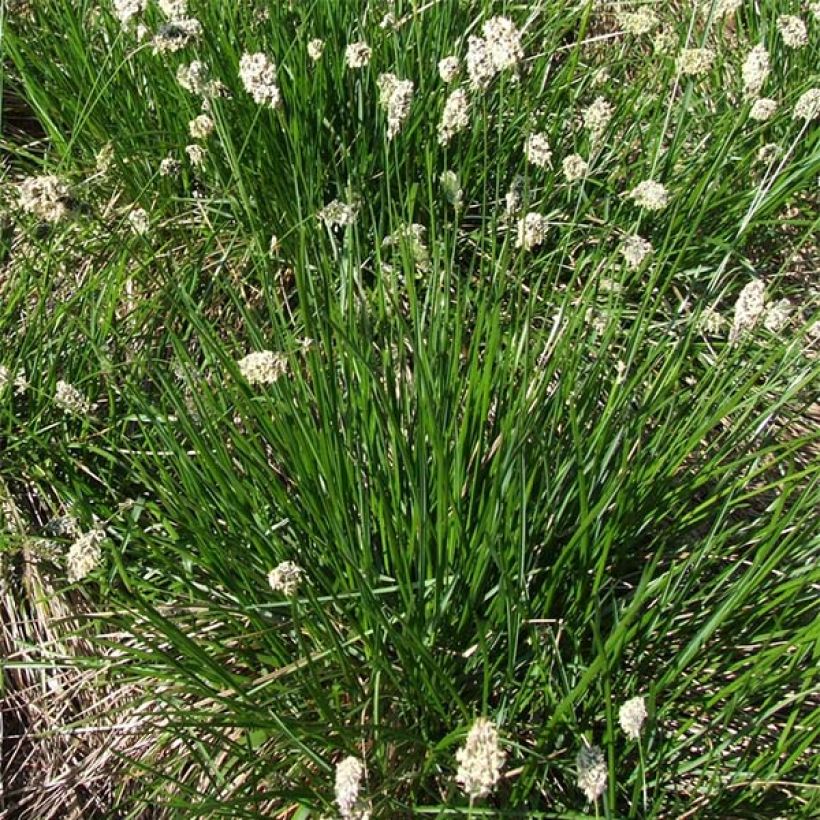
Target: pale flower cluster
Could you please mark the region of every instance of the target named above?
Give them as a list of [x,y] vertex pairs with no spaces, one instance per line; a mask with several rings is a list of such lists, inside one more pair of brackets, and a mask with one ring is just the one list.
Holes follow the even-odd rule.
[[627,237],[622,243],[620,247],[620,252],[624,259],[627,265],[631,269],[638,269],[647,257],[653,253],[653,247],[651,242],[636,234]]
[[456,77],[460,69],[460,61],[457,56],[453,55],[440,59],[437,65],[439,75],[443,82],[448,83],[452,82]]
[[820,88],[812,88],[803,93],[797,101],[793,110],[793,119],[801,119],[807,122],[811,121],[820,115]]
[[772,333],[776,333],[782,330],[789,322],[793,309],[792,303],[787,299],[783,298],[767,307],[763,319],[763,324],[766,329]]
[[733,322],[730,334],[730,341],[735,341],[755,326],[765,311],[765,286],[762,280],[754,279],[745,285],[741,291],[735,304]]
[[599,96],[583,111],[583,121],[584,125],[589,131],[594,140],[599,138],[606,129],[612,119],[613,109],[610,103],[603,96]]
[[646,180],[639,183],[627,196],[639,207],[652,211],[659,211],[664,209],[668,205],[669,195],[667,190],[664,185],[653,180]]
[[444,195],[447,200],[454,208],[458,208],[462,205],[463,193],[457,174],[453,171],[448,169],[443,172],[440,176],[440,182]]
[[18,189],[20,206],[25,212],[30,213],[47,222],[55,223],[64,218],[70,210],[69,205],[70,200],[68,186],[55,175],[30,176],[21,182]]
[[295,595],[304,577],[304,569],[297,564],[291,561],[285,561],[280,563],[268,573],[268,583],[273,591],[282,593],[285,597],[291,597]]
[[488,88],[497,71],[491,57],[485,39],[472,35],[468,39],[468,48],[466,58],[466,67],[471,86],[475,89],[482,90]]
[[189,132],[192,138],[197,139],[207,139],[213,133],[215,126],[214,122],[210,116],[206,114],[200,114],[189,122]]
[[647,713],[644,698],[639,695],[623,703],[619,710],[619,722],[622,729],[630,739],[637,740],[640,736],[643,725],[647,717]]
[[742,76],[744,87],[744,92],[747,98],[753,98],[758,97],[770,72],[770,61],[768,53],[764,45],[760,43],[749,52],[742,66]]
[[777,109],[778,105],[775,100],[768,98],[758,98],[754,103],[750,109],[749,116],[752,120],[759,121],[767,121],[773,116]]
[[571,154],[562,160],[562,167],[565,178],[569,182],[573,182],[583,178],[588,174],[589,169],[588,164],[584,158],[578,154]]
[[138,235],[144,235],[148,233],[150,226],[150,219],[146,210],[142,208],[134,208],[127,214],[127,219],[133,232]]
[[239,69],[239,76],[243,86],[257,104],[267,106],[274,109],[279,108],[282,102],[281,94],[277,81],[277,71],[275,63],[265,54],[261,52],[243,54],[240,60]]
[[197,59],[188,64],[183,64],[178,67],[176,74],[176,78],[180,86],[184,89],[195,94],[203,94],[207,88],[209,73],[205,64]]
[[335,199],[326,205],[317,213],[317,217],[328,227],[346,227],[354,224],[357,218],[358,210],[356,205],[345,202]]
[[360,796],[361,781],[364,773],[364,768],[359,759],[353,756],[348,756],[337,764],[335,775],[335,801],[343,820],[367,820],[370,816],[369,810],[364,806]]
[[325,48],[325,41],[319,38],[314,38],[309,41],[307,45],[307,52],[310,59],[314,62],[318,62],[323,56]]
[[238,361],[237,365],[241,375],[250,384],[271,384],[275,382],[285,373],[287,365],[286,359],[282,354],[268,350],[264,350],[251,353]]
[[602,750],[597,746],[583,746],[576,756],[577,776],[577,785],[584,793],[588,801],[593,802],[603,795],[607,787],[608,771]]
[[709,48],[689,48],[687,49],[682,49],[678,56],[677,63],[678,70],[681,74],[689,76],[699,76],[708,73],[714,63],[715,57],[715,52]]
[[551,165],[552,152],[548,140],[547,135],[543,133],[532,133],[525,139],[524,153],[528,162],[540,168],[545,168]]
[[162,159],[159,166],[159,175],[162,177],[176,176],[181,170],[181,163],[174,157],[169,156]]
[[636,36],[647,34],[654,30],[659,24],[659,19],[656,13],[648,6],[642,6],[634,12],[621,12],[617,14],[616,19],[621,28],[627,33]]
[[201,145],[195,144],[190,144],[185,147],[186,154],[192,166],[197,167],[203,165],[206,155],[205,149]]
[[389,140],[393,139],[403,126],[409,114],[414,92],[414,85],[412,81],[399,79],[394,73],[384,73],[379,76],[377,82],[380,95],[380,103],[387,113],[387,136]]
[[158,0],[158,4],[160,9],[167,18],[174,19],[184,18],[187,13],[187,0]]
[[101,547],[105,537],[103,532],[97,528],[82,535],[72,543],[66,555],[67,575],[69,581],[74,583],[83,579],[101,564],[102,552]]
[[510,19],[502,16],[495,16],[484,23],[482,29],[487,48],[492,62],[498,72],[515,67],[525,57],[521,41],[522,34]]
[[18,395],[22,394],[28,386],[26,375],[24,369],[20,369],[14,374],[6,365],[0,365],[0,393],[2,393],[9,384],[12,384],[15,394]]
[[362,68],[368,65],[372,55],[372,51],[368,44],[364,41],[360,41],[349,44],[346,48],[345,55],[346,64],[349,68],[354,69]]
[[792,15],[780,15],[777,19],[777,27],[785,45],[790,48],[796,49],[807,45],[808,41],[808,34],[806,26],[803,20],[799,17]]
[[440,144],[447,145],[456,134],[466,129],[469,124],[469,100],[465,89],[455,89],[448,97],[445,103],[438,129],[438,140]]
[[202,27],[200,22],[193,18],[173,20],[161,26],[151,41],[154,54],[167,53],[175,53],[187,47],[197,40],[202,35]]
[[133,20],[144,12],[147,6],[147,0],[113,0],[113,14],[120,22],[125,29]]
[[478,718],[469,732],[464,745],[456,753],[456,760],[459,765],[456,775],[456,779],[463,791],[471,800],[484,797],[490,793],[500,778],[506,755],[500,747],[498,732],[494,724],[486,718]]
[[543,244],[549,228],[549,223],[546,217],[536,212],[530,212],[518,221],[517,232],[516,247],[522,248],[526,250],[531,250]]
[[91,410],[91,405],[87,398],[73,385],[63,380],[59,380],[56,385],[54,397],[54,403],[66,413],[81,416],[88,415]]
[[485,22],[482,29],[483,37],[472,36],[468,37],[468,48],[466,60],[468,77],[473,88],[479,90],[485,90],[497,74],[503,70],[515,67],[524,57],[521,41],[521,33],[509,18],[497,16]]

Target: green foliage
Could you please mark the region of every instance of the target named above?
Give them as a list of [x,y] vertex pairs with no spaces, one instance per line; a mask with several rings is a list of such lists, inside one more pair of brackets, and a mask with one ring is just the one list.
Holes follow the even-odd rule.
[[[50,226],[16,209],[0,275],[0,366],[27,373],[27,390],[0,389],[0,476],[29,506],[33,536],[46,535],[45,522],[70,510],[84,531],[102,525],[108,535],[104,565],[81,583],[102,614],[89,632],[109,652],[103,666],[112,685],[139,684],[149,744],[141,746],[115,810],[133,818],[149,804],[178,817],[316,816],[333,812],[333,766],[349,754],[364,759],[373,816],[573,817],[590,808],[576,784],[575,755],[586,741],[604,748],[610,780],[594,811],[612,817],[809,815],[817,809],[817,536],[818,476],[816,303],[800,254],[816,254],[817,130],[791,118],[794,101],[815,82],[811,48],[783,51],[774,23],[782,3],[741,10],[732,24],[668,7],[657,11],[679,45],[708,42],[719,54],[711,73],[699,80],[677,76],[674,54],[653,53],[651,37],[617,36],[614,16],[591,3],[398,2],[188,3],[204,32],[194,47],[159,55],[113,17],[108,3],[43,1],[4,21],[2,48],[11,68],[4,86],[26,101],[49,138],[43,145],[10,144],[14,176],[53,172],[72,182],[72,217]],[[485,19],[503,12],[524,29],[525,62],[472,96],[471,128],[443,147],[436,130],[448,90],[435,71],[439,58],[464,52]],[[455,752],[479,714],[496,721],[508,756],[504,776],[492,795],[471,805],[455,783]],[[202,101],[178,85],[177,69],[201,59],[227,90],[208,102],[215,125],[201,168],[187,161],[188,124]],[[793,310],[786,326],[728,337],[736,298],[755,276],[765,281],[767,303],[789,297]],[[782,103],[772,121],[754,123],[742,98],[738,66],[761,37],[773,55],[766,93]],[[246,52],[264,51],[277,63],[282,109],[257,107],[238,79],[239,59]],[[410,118],[388,143],[376,82],[385,70],[416,83]],[[523,208],[549,218],[548,239],[532,252],[520,248],[504,195],[519,181]],[[266,386],[248,384],[236,362],[257,349],[282,353],[287,373]],[[639,211],[625,195],[645,178],[666,184],[671,204],[661,212]],[[618,705],[644,694],[651,714],[639,743],[618,728]],[[295,598],[271,590],[266,574],[282,561],[295,561],[306,573]],[[582,111],[600,94],[612,103],[615,115],[598,141],[581,126]],[[54,389],[62,378],[93,401],[92,413],[77,418],[54,404]],[[315,214],[334,198],[359,204],[355,225],[329,229]],[[545,132],[553,149],[551,168],[526,164],[523,143],[532,131]],[[638,233],[654,245],[649,259],[630,268],[619,251],[624,238]],[[368,68],[346,68],[344,46],[362,38],[374,48]],[[420,263],[413,242],[383,239],[413,223],[422,225],[428,257]],[[567,183],[561,160],[577,152],[591,164],[587,179]],[[439,178],[448,169],[459,175],[464,205],[447,203]],[[127,213],[138,206],[150,214],[148,234],[131,231]],[[314,36],[326,41],[324,56],[314,64],[305,47]],[[141,20],[154,32],[164,19],[153,3]],[[159,175],[166,156],[183,163],[177,175]],[[390,9],[405,22],[396,30],[378,24]],[[759,149],[774,143],[780,158],[761,164]],[[703,329],[712,308],[725,317],[720,329]],[[98,171],[97,156],[110,143],[113,163]]]

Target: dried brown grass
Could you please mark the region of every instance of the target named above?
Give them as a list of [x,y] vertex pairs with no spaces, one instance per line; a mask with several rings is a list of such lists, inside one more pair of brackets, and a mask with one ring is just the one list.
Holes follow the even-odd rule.
[[[151,740],[145,738],[137,713],[129,707],[139,693],[113,685],[105,674],[105,659],[83,635],[84,627],[91,622],[88,601],[76,592],[60,590],[54,583],[51,557],[41,542],[28,536],[26,522],[4,483],[0,479],[0,496],[6,533],[0,532],[0,649],[2,655],[0,699],[0,818],[13,820],[63,820],[75,818],[110,818],[123,816],[117,808],[123,794],[133,787],[126,773],[127,757],[137,755]],[[153,811],[130,815],[141,820],[161,816]]]

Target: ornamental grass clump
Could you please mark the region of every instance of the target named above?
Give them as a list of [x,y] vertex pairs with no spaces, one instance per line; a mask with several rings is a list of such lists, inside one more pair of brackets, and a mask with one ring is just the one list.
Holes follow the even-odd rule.
[[816,624],[820,427],[816,422],[820,301],[815,280],[818,98],[812,3],[691,3],[261,2],[39,2],[9,3],[3,19],[3,161],[0,176],[0,686],[0,811],[24,818],[164,817],[799,817],[817,814]]

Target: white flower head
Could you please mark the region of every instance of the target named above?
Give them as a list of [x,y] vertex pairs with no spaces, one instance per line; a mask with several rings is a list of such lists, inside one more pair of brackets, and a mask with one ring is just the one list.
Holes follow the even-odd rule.
[[287,371],[287,361],[283,354],[267,350],[263,350],[250,353],[238,361],[237,365],[241,375],[250,384],[271,384],[275,382]]
[[546,217],[536,212],[530,212],[518,221],[517,232],[516,247],[522,248],[526,250],[530,250],[543,244],[549,228],[549,223]]
[[466,59],[467,72],[472,88],[478,90],[484,90],[488,88],[497,71],[496,67],[488,50],[486,41],[482,38],[472,35],[468,39],[468,47]]
[[678,57],[677,64],[678,71],[683,75],[692,76],[700,76],[706,74],[712,68],[715,58],[715,53],[712,49],[706,48],[686,48],[681,50]]
[[364,41],[360,41],[349,44],[346,48],[345,55],[345,60],[348,67],[352,69],[359,69],[368,65],[372,55],[372,51],[368,44]]
[[647,34],[654,30],[660,23],[658,16],[649,6],[642,6],[633,12],[622,12],[618,13],[616,19],[623,30],[627,33],[636,36]]
[[460,61],[458,57],[454,55],[443,58],[439,61],[437,66],[439,75],[443,82],[448,83],[452,82],[456,77],[460,69]]
[[128,212],[127,218],[130,226],[133,232],[138,235],[146,235],[150,228],[150,219],[146,210],[141,208],[135,208]]
[[59,407],[67,414],[81,416],[86,416],[90,414],[91,410],[91,404],[87,398],[73,385],[63,380],[59,380],[56,385],[54,397],[55,404]]
[[158,0],[158,4],[160,9],[167,18],[172,19],[177,19],[184,18],[187,13],[187,0]]
[[576,758],[577,776],[577,785],[584,792],[588,801],[593,802],[603,795],[607,787],[608,771],[602,750],[597,746],[584,746],[578,753]]
[[619,710],[619,722],[622,729],[629,738],[636,740],[640,737],[643,724],[647,717],[647,712],[644,698],[640,696],[636,696],[622,704]]
[[143,14],[147,6],[147,0],[113,0],[113,11],[114,15],[120,22],[124,29],[131,24],[134,19]]
[[0,395],[10,383],[13,386],[14,394],[19,395],[23,394],[28,386],[25,370],[22,368],[13,373],[9,368],[4,365],[0,365]]
[[102,552],[101,546],[105,537],[103,532],[97,528],[82,535],[73,542],[66,555],[67,573],[68,580],[73,583],[82,580],[101,564]]
[[285,597],[291,597],[295,595],[301,582],[304,580],[304,569],[292,561],[285,561],[280,563],[268,573],[268,581],[270,586],[273,591],[282,593]]
[[484,23],[482,30],[490,58],[497,72],[514,67],[522,60],[524,55],[521,43],[521,33],[510,19],[502,16],[495,16]]
[[696,326],[701,333],[709,335],[716,336],[720,334],[725,324],[723,316],[713,307],[709,306],[704,309],[697,317],[696,322]]
[[589,170],[588,164],[584,158],[578,154],[571,154],[562,160],[562,167],[565,178],[569,183],[582,179],[588,174]]
[[496,726],[487,718],[478,718],[469,732],[464,745],[456,753],[456,760],[459,765],[455,778],[466,795],[473,799],[484,797],[491,792],[500,778],[506,755],[500,747],[499,738]]
[[764,312],[765,306],[765,285],[762,280],[754,279],[745,285],[741,291],[735,304],[733,324],[730,334],[730,341],[735,341],[742,335],[754,327]]
[[447,97],[438,128],[438,140],[440,144],[447,145],[456,134],[466,129],[469,125],[469,100],[465,89],[456,89]]
[[769,143],[762,146],[757,152],[756,157],[757,162],[768,165],[781,155],[781,149],[779,145],[775,143]]
[[319,38],[314,38],[309,41],[307,45],[307,52],[310,59],[314,62],[318,62],[323,56],[325,48],[325,41]]
[[277,83],[277,71],[275,63],[265,54],[261,52],[243,54],[240,60],[239,73],[243,86],[257,104],[266,106],[275,109],[280,107],[282,103],[281,93]]
[[620,252],[626,262],[628,267],[632,269],[638,269],[647,257],[653,253],[653,246],[649,241],[638,235],[630,235],[621,243]]
[[175,53],[187,47],[196,41],[202,35],[202,27],[200,22],[192,17],[185,19],[176,19],[163,24],[158,30],[151,42],[154,54],[167,53]]
[[669,199],[669,195],[667,190],[664,185],[653,180],[646,180],[639,183],[627,196],[639,207],[652,211],[658,211],[662,210],[667,206]]
[[177,81],[182,88],[191,93],[199,95],[203,95],[207,93],[210,87],[208,67],[203,63],[197,59],[188,64],[183,64],[178,67],[176,74]]
[[784,298],[767,307],[763,319],[763,324],[766,329],[773,333],[778,333],[789,323],[793,307],[790,301]]
[[206,154],[205,149],[201,146],[197,144],[191,144],[186,146],[185,151],[190,162],[194,167],[198,167],[204,164]]
[[25,179],[19,184],[19,204],[24,211],[30,213],[47,222],[54,223],[64,218],[70,211],[70,198],[68,186],[55,175],[45,175],[41,176],[32,176]]
[[799,17],[792,15],[780,15],[777,19],[777,27],[783,41],[786,46],[793,49],[797,49],[805,46],[808,42],[808,34],[806,26],[803,20]]
[[355,204],[348,203],[335,199],[318,211],[317,216],[328,227],[347,227],[355,223],[358,213],[358,206]]
[[174,157],[169,156],[162,159],[159,166],[159,174],[161,177],[176,176],[181,170],[181,163]]
[[348,756],[337,764],[335,775],[335,801],[339,809],[340,814],[343,820],[367,820],[371,814],[360,798],[361,781],[364,774],[364,768],[359,759],[353,756]]
[[462,205],[463,196],[463,192],[459,182],[458,175],[453,171],[448,169],[441,173],[439,180],[443,192],[448,202],[456,209]]
[[215,126],[213,119],[208,114],[200,114],[189,122],[189,132],[192,138],[197,139],[207,139],[213,133]]
[[801,119],[807,122],[811,121],[820,115],[820,88],[811,88],[802,94],[795,104],[793,111],[793,119]]
[[379,75],[377,82],[380,94],[380,104],[386,109],[388,125],[387,132],[388,140],[393,139],[403,126],[409,114],[414,92],[414,85],[412,81],[399,79],[395,74],[387,73]]
[[744,93],[747,98],[754,98],[759,95],[770,72],[770,62],[768,53],[764,45],[760,43],[749,52],[742,66],[742,76],[744,87]]
[[598,96],[585,110],[583,114],[583,118],[584,126],[589,130],[592,137],[596,139],[601,136],[608,126],[613,114],[613,109],[610,103],[602,96]]
[[545,168],[551,165],[552,152],[548,140],[547,135],[543,133],[533,133],[528,135],[525,142],[524,151],[525,156],[528,162],[541,168]]
[[749,116],[752,120],[759,121],[767,121],[774,115],[778,107],[777,101],[769,98],[757,98],[749,111]]

